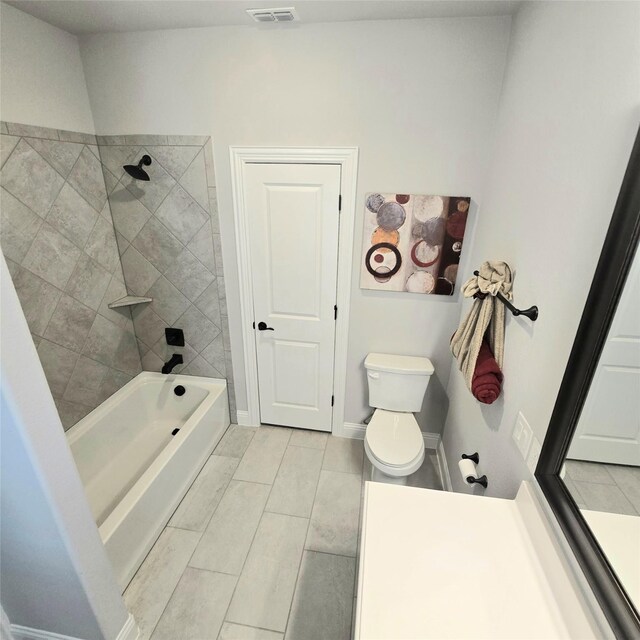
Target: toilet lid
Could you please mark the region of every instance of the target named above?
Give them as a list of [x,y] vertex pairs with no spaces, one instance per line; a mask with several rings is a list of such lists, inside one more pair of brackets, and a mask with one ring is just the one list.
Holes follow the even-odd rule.
[[413,413],[401,413],[377,409],[367,427],[365,435],[369,449],[380,461],[390,466],[402,466],[410,463],[416,459],[424,445],[422,434]]

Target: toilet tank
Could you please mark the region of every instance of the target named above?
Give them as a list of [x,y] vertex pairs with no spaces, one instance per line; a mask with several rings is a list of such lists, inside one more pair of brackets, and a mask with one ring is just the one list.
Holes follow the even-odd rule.
[[385,409],[390,411],[411,412],[420,411],[427,386],[434,371],[433,365],[429,359],[424,357],[394,355],[388,354],[370,353],[365,360],[369,393],[369,403],[370,407]]

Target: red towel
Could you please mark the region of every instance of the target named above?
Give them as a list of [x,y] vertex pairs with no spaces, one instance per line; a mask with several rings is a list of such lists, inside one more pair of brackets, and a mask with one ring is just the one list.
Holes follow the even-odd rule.
[[485,338],[479,352],[472,381],[472,393],[477,400],[486,404],[492,404],[499,396],[501,392],[501,384],[503,380],[503,375]]

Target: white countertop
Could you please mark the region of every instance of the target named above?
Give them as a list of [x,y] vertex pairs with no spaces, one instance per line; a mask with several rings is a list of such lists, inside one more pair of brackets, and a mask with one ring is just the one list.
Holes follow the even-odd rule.
[[375,483],[366,483],[354,638],[359,640],[456,639],[554,639],[593,636],[575,596],[567,586],[568,582],[553,566],[550,570],[549,544],[535,544],[531,536],[546,537],[536,524],[530,525],[532,490],[524,485],[515,501]]

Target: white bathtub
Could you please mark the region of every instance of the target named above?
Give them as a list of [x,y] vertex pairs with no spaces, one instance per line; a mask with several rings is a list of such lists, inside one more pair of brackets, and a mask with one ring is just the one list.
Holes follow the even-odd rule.
[[[97,525],[120,586],[123,591],[230,423],[225,380],[177,375],[142,372],[68,431],[67,437]],[[187,390],[183,396],[177,396],[173,391],[180,384]]]

